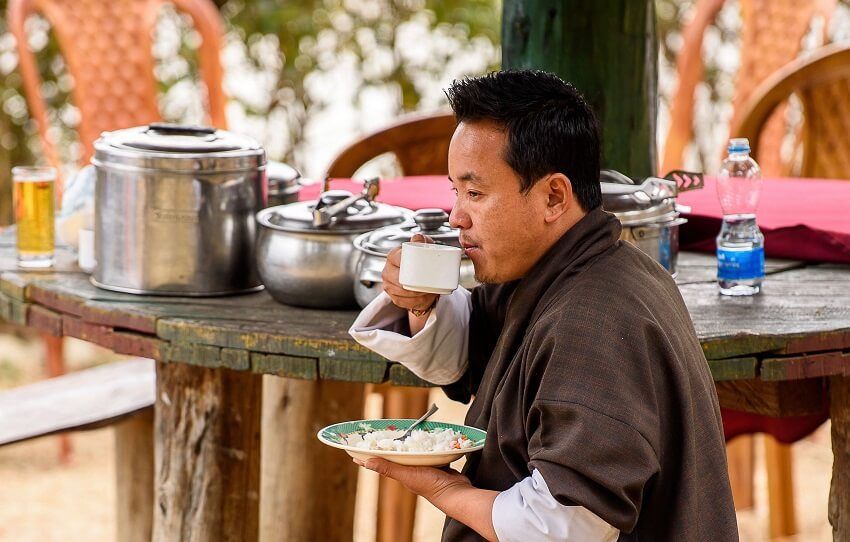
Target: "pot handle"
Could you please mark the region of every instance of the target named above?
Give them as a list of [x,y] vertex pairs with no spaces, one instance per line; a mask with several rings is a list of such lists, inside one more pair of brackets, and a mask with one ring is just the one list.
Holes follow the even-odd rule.
[[374,286],[374,284],[382,282],[382,278],[381,273],[376,270],[368,269],[364,269],[360,274],[358,278],[359,282],[365,286],[370,287]]
[[365,181],[363,192],[351,196],[343,200],[326,207],[320,207],[317,205],[313,210],[313,225],[317,227],[325,226],[331,223],[333,217],[343,212],[361,199],[371,203],[379,192],[379,178],[374,178]]
[[191,125],[164,123],[152,123],[147,126],[146,132],[152,131],[172,135],[191,135],[198,136],[215,134],[216,128]]
[[665,175],[663,178],[675,182],[677,186],[678,192],[683,192],[691,190],[700,189],[704,187],[703,173],[694,172],[690,172],[682,170],[672,170]]

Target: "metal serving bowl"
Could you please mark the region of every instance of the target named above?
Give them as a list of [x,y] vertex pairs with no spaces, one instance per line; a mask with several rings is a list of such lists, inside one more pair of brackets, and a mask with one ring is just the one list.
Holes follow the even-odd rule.
[[623,226],[620,239],[632,243],[670,272],[674,277],[677,273],[677,265],[679,245],[679,226],[687,222],[679,213],[675,200],[678,190],[677,183],[672,180],[650,177],[638,184],[631,179],[615,171],[603,169],[601,181],[604,209],[615,214]]
[[[371,201],[367,197],[364,190],[363,196],[355,201],[350,193],[343,191],[325,191],[319,199],[267,208],[257,213],[256,218],[259,228],[257,244],[257,267],[261,280],[271,295],[280,302],[291,305],[316,308],[352,308],[357,306],[353,289],[356,258],[353,241],[358,235],[386,225],[402,222],[412,214],[410,210]],[[335,215],[320,214],[323,209],[335,209]],[[343,207],[337,205],[347,201],[351,202]]]

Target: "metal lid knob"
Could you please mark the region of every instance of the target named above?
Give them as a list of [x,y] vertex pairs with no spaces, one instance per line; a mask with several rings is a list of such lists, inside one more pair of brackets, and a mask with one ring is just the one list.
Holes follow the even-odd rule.
[[414,220],[415,222],[422,232],[437,231],[448,221],[449,217],[447,213],[441,209],[432,209],[421,209],[414,214]]

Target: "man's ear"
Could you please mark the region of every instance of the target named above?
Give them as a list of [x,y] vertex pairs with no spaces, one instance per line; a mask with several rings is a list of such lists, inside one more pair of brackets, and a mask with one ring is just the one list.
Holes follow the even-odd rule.
[[553,173],[541,181],[547,198],[547,204],[544,216],[545,222],[550,223],[556,221],[570,209],[575,203],[571,182],[567,176],[561,173]]

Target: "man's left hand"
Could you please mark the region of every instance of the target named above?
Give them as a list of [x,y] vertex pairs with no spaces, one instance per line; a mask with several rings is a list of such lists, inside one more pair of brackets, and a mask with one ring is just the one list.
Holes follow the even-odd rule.
[[429,467],[399,465],[379,458],[371,458],[365,461],[354,459],[355,463],[399,482],[412,492],[422,496],[447,515],[472,528],[488,541],[496,541],[497,537],[492,521],[492,508],[498,492],[473,487],[467,477],[450,469],[443,470]]
[[389,478],[396,480],[412,492],[422,496],[440,508],[440,501],[444,502],[451,498],[451,494],[472,487],[468,478],[456,471],[449,469],[445,470],[429,467],[406,466],[394,463],[378,458],[371,458],[365,461],[354,459],[355,463]]

